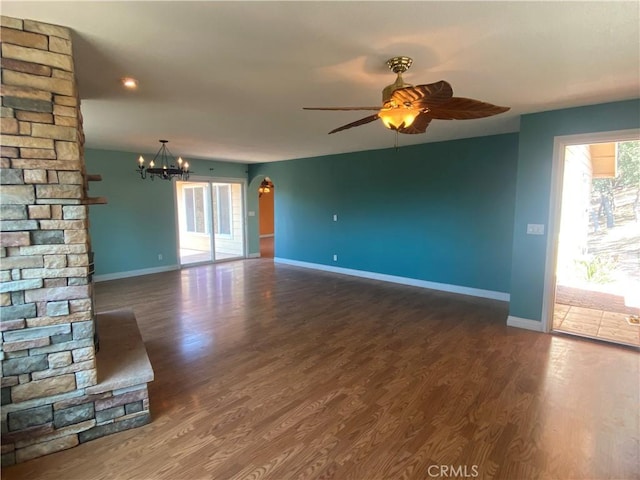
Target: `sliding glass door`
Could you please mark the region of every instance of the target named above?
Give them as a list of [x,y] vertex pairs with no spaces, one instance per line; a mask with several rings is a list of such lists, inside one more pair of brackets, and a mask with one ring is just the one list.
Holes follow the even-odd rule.
[[176,190],[178,220],[179,257],[182,265],[224,260],[244,257],[245,253],[243,200],[244,194],[242,182],[194,181],[177,181]]

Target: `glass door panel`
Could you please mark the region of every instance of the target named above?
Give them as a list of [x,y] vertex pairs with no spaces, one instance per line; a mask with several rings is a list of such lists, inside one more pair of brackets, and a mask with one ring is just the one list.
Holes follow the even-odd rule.
[[176,185],[178,212],[179,253],[181,265],[205,262],[213,260],[212,251],[211,222],[211,188],[209,182],[188,182],[178,181]]
[[213,221],[215,260],[222,260],[243,257],[244,253],[243,187],[242,183],[232,183],[212,182],[211,187],[211,201],[213,216]]

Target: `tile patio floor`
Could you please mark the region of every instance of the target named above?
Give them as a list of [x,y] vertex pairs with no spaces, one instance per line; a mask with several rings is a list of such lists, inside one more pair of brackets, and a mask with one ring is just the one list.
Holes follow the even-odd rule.
[[640,347],[640,326],[629,324],[628,320],[629,314],[577,306],[555,303],[553,330],[576,335]]

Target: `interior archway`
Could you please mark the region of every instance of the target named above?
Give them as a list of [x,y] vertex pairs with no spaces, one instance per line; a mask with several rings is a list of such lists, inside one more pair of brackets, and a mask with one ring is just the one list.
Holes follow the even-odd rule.
[[[250,180],[247,192],[247,203],[248,207],[247,216],[247,225],[248,257],[254,258],[259,257],[273,258],[275,249],[275,185],[270,177],[261,173]],[[271,182],[271,187],[268,192],[260,191],[264,181]]]

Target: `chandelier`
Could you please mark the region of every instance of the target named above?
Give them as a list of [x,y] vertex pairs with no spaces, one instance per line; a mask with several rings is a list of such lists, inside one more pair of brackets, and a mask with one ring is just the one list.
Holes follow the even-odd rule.
[[[151,180],[157,177],[167,180],[172,180],[174,176],[182,180],[188,180],[190,172],[188,162],[183,161],[182,157],[178,157],[177,162],[166,146],[169,140],[159,140],[161,146],[154,159],[150,161],[147,168],[144,164],[144,159],[141,155],[138,160],[138,172],[142,179],[146,179],[148,175]],[[161,163],[156,167],[156,159]]]
[[270,193],[274,187],[274,185],[268,177],[266,177],[261,183],[258,189],[259,195],[260,198],[264,193]]

